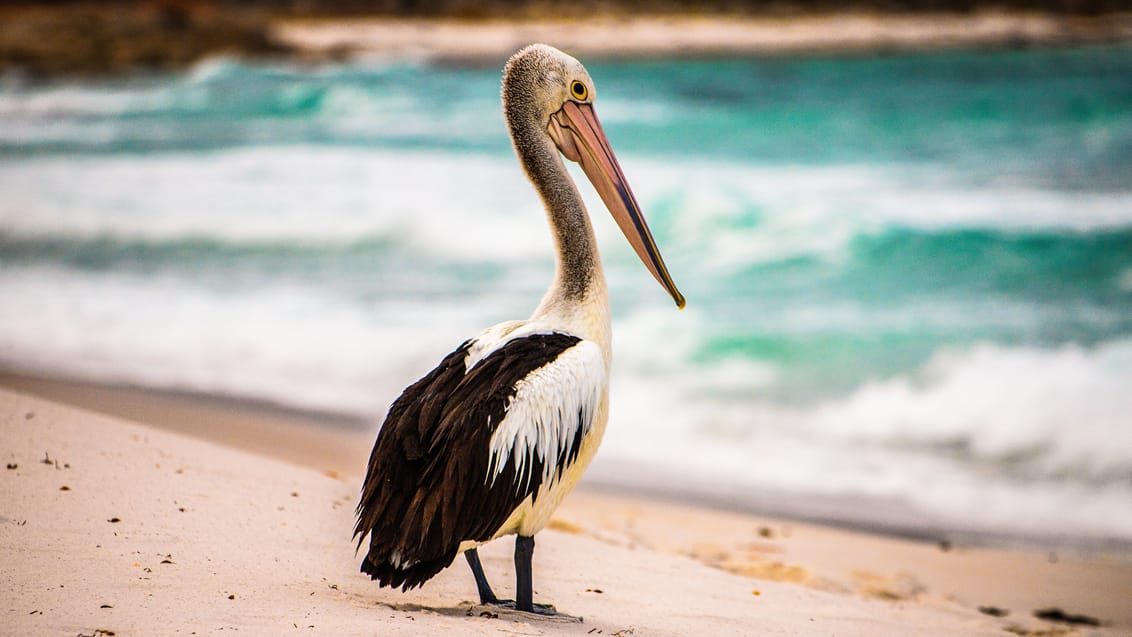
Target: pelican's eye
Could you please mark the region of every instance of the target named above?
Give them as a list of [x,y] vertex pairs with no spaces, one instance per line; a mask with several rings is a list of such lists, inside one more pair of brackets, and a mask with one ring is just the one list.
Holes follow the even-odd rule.
[[571,84],[570,89],[572,97],[578,100],[586,100],[588,97],[588,91],[586,86],[582,82],[574,80]]

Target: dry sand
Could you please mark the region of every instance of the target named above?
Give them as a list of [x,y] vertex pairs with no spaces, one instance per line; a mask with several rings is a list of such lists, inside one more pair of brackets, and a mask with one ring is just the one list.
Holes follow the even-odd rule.
[[[0,490],[1,634],[9,635],[321,634],[336,635],[561,634],[584,635],[1132,635],[1132,562],[1128,556],[1048,556],[1042,552],[941,547],[712,510],[582,491],[569,498],[550,528],[539,535],[535,561],[536,601],[552,601],[562,611],[586,617],[584,623],[556,623],[519,614],[481,615],[469,571],[459,562],[422,588],[406,594],[378,588],[360,573],[349,536],[358,478],[338,478],[319,470],[7,391],[0,391]],[[487,572],[501,594],[512,590],[511,542],[505,538],[481,549]],[[1106,625],[1097,627],[1041,621],[1031,613],[1045,606],[1095,617]],[[980,604],[1011,611],[1003,618],[979,612]]]
[[437,58],[462,61],[479,60],[495,65],[530,42],[547,42],[583,59],[676,56],[824,54],[1062,45],[1132,41],[1132,13],[1089,17],[1030,12],[985,11],[961,14],[945,13],[887,14],[853,13],[783,16],[603,16],[581,19],[479,20],[436,19],[422,20],[381,18],[341,19],[295,19],[279,21],[273,28],[272,40],[292,50],[317,56],[357,54],[387,58]]

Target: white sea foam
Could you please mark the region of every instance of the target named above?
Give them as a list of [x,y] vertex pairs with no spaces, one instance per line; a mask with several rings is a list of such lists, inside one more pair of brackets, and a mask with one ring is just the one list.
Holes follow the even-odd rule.
[[[798,404],[773,398],[780,371],[773,363],[738,357],[696,361],[707,318],[694,309],[681,313],[660,309],[628,313],[616,326],[610,425],[594,473],[630,483],[647,474],[651,486],[680,490],[697,483],[735,494],[793,493],[805,498],[874,498],[916,515],[924,526],[941,525],[979,531],[1132,539],[1132,512],[1126,505],[1132,495],[1132,432],[1126,416],[1132,411],[1132,340],[1048,349],[991,345],[942,350],[915,372],[861,384],[846,395]],[[377,420],[394,396],[465,338],[500,318],[499,303],[484,297],[473,306],[438,307],[434,299],[405,299],[373,306],[313,285],[277,283],[266,288],[207,289],[180,275],[83,272],[49,266],[17,266],[0,273],[0,363],[93,379],[258,398],[293,406],[350,413]],[[625,463],[652,468],[642,475],[616,474]]]
[[[547,255],[550,244],[538,201],[511,157],[341,148],[265,147],[205,153],[177,153],[151,157],[37,158],[0,166],[0,224],[8,234],[65,237],[102,236],[163,241],[189,237],[228,241],[349,242],[363,238],[394,237],[422,251],[452,258],[522,261]],[[743,265],[807,255],[837,260],[853,237],[891,227],[1074,231],[1132,225],[1132,195],[1052,192],[1014,187],[947,187],[873,167],[755,167],[697,162],[677,167],[628,157],[623,164],[670,258],[705,254],[707,271],[730,271]],[[621,241],[610,223],[601,218],[594,223],[602,245]],[[587,185],[581,189],[595,213],[605,208]]]
[[671,238],[676,250],[698,251],[708,243],[709,264],[724,271],[747,264],[804,256],[838,259],[853,238],[895,227],[934,231],[938,230],[981,229],[1014,232],[1082,232],[1132,226],[1132,192],[1064,191],[1014,184],[965,184],[944,166],[823,165],[819,166],[764,166],[698,161],[674,165],[629,157],[623,163],[646,207],[673,209]]
[[[994,460],[1013,458],[1022,463],[1032,453],[1052,463],[1036,469],[1044,476],[1063,472],[1084,473],[1132,472],[1128,450],[1132,449],[1132,427],[1128,426],[1127,415],[1132,413],[1132,393],[1123,390],[1132,384],[1132,342],[1122,341],[1088,349],[1070,345],[1051,351],[984,345],[964,351],[941,351],[914,377],[867,384],[848,400],[829,406],[819,418],[822,431],[860,441],[887,440],[911,445],[958,446],[976,458]],[[1075,428],[1062,427],[1064,422],[1075,422]]]
[[100,237],[139,240],[211,239],[229,242],[347,243],[361,239],[394,238],[411,248],[452,258],[518,260],[549,254],[550,241],[537,199],[509,160],[456,158],[446,155],[338,150],[329,151],[296,147],[231,151],[212,154],[175,154],[156,157],[64,158],[34,159],[0,168],[0,226],[10,235],[77,239]]
[[224,56],[212,56],[201,60],[191,67],[184,77],[188,84],[199,84],[212,82],[239,74],[247,73],[248,67],[233,58]]
[[450,312],[440,327],[430,308],[400,303],[377,315],[365,307],[311,286],[276,285],[268,288],[209,291],[180,278],[141,275],[84,273],[50,267],[15,267],[0,271],[0,361],[28,369],[95,380],[259,398],[297,407],[320,409],[377,418],[401,388],[479,327],[480,316],[464,312],[468,325],[460,325],[461,312]]
[[[0,117],[33,118],[37,121],[48,121],[53,118],[98,115],[117,115],[125,112],[142,113],[162,110],[174,105],[174,95],[169,89],[160,87],[146,89],[101,87],[97,88],[64,84],[33,91],[0,91]],[[5,139],[21,132],[14,126],[0,127]]]
[[[849,395],[808,405],[781,404],[758,393],[766,374],[737,366],[731,373],[753,378],[746,398],[733,391],[706,390],[697,378],[705,369],[684,363],[685,371],[658,378],[629,373],[632,362],[618,364],[607,439],[594,471],[620,481],[642,480],[616,471],[620,463],[653,468],[643,474],[653,487],[693,490],[696,483],[757,500],[760,493],[782,492],[833,498],[866,498],[898,504],[897,509],[918,519],[920,527],[941,526],[986,532],[1026,535],[1132,539],[1132,428],[1127,417],[1132,411],[1132,341],[1119,341],[1088,348],[1073,345],[1050,349],[980,345],[969,349],[941,351],[917,373],[862,385]],[[861,521],[873,521],[877,511],[861,510]]]

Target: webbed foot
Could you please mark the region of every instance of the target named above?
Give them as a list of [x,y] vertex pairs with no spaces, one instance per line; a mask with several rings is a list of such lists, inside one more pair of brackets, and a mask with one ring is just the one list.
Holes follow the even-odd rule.
[[530,608],[518,608],[514,600],[498,600],[482,604],[477,608],[483,609],[482,615],[490,609],[497,609],[505,614],[518,613],[535,615],[542,618],[560,622],[584,622],[582,617],[558,612],[553,604],[532,603]]

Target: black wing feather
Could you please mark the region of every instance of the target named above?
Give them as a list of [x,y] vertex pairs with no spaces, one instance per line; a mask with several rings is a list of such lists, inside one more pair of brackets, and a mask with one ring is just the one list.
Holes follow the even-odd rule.
[[[535,495],[542,483],[544,464],[539,458],[519,468],[512,454],[494,484],[487,481],[491,436],[502,421],[516,392],[516,383],[578,343],[578,336],[549,332],[513,339],[478,362],[465,375],[465,360],[473,341],[466,341],[427,375],[406,389],[391,406],[371,453],[354,531],[360,547],[368,532],[371,544],[360,569],[384,585],[406,590],[420,585],[451,564],[463,540],[488,541],[526,497]],[[575,435],[558,454],[560,470],[576,458],[587,423],[580,422]]]

